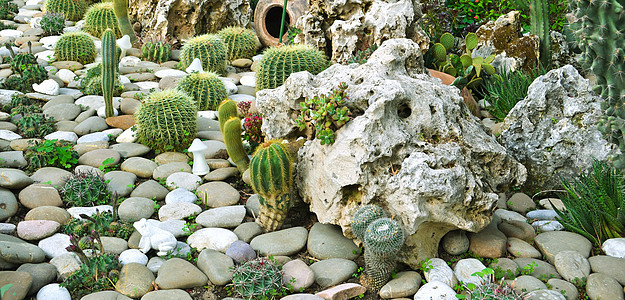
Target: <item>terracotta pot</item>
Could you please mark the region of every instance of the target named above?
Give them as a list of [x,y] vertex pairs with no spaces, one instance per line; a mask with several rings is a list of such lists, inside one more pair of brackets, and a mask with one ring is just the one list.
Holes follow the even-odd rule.
[[[259,0],[256,7],[254,15],[254,28],[261,43],[265,46],[273,46],[278,45],[281,20],[284,2],[284,0]],[[306,0],[288,0],[285,19],[285,27],[283,33],[283,42],[285,42],[288,27],[294,26],[298,18],[303,15],[308,8],[308,4]]]
[[[461,94],[467,107],[468,107],[472,114],[479,118],[481,117],[480,109],[479,106],[472,95],[466,87],[461,90]],[[450,75],[446,73],[431,69],[428,70],[431,76],[437,78],[441,79],[443,84],[447,85],[451,85],[455,79],[455,77]]]

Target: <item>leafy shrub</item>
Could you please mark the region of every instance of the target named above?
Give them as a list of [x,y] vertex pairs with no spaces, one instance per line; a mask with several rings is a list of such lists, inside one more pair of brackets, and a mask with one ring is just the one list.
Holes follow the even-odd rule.
[[74,207],[75,206],[81,207],[101,205],[108,203],[111,198],[111,193],[109,192],[107,183],[102,176],[94,172],[77,172],[68,178],[64,187],[62,188],[61,193],[68,206]]
[[58,13],[49,12],[42,16],[40,24],[43,31],[46,36],[51,35],[60,35],[63,31],[65,24],[65,20],[62,14]]
[[608,163],[595,160],[590,171],[586,174],[582,174],[571,182],[565,179],[561,181],[566,190],[561,199],[567,211],[561,211],[554,206],[554,210],[558,213],[560,223],[568,230],[583,235],[599,247],[606,239],[625,237],[625,181],[620,171]]
[[497,120],[502,121],[516,104],[518,102],[524,99],[527,95],[528,88],[537,77],[545,74],[546,70],[542,68],[538,70],[528,74],[520,71],[516,71],[507,73],[500,74],[500,78],[493,77],[484,84],[484,99],[490,104],[489,111]]
[[239,295],[247,299],[273,299],[277,296],[285,294],[285,289],[282,285],[282,272],[279,266],[277,266],[272,258],[268,258],[258,257],[234,268],[231,288]]
[[424,0],[422,3],[422,11],[423,15],[422,22],[422,27],[429,36],[431,41],[435,41],[439,40],[441,35],[447,32],[453,32],[456,25],[456,20],[458,13],[457,9],[448,8],[445,3],[445,0]]
[[27,170],[34,171],[43,167],[56,167],[68,169],[77,164],[79,156],[77,152],[72,149],[72,143],[60,140],[46,140],[42,142],[36,143],[28,148],[25,153],[25,158],[28,162]]
[[316,137],[320,139],[321,144],[333,144],[335,137],[334,132],[350,120],[351,112],[345,105],[346,96],[345,91],[347,87],[346,83],[341,83],[338,87],[328,95],[315,96],[300,103],[301,109],[300,115],[297,119],[297,123],[301,131],[305,129],[308,123],[314,125]]

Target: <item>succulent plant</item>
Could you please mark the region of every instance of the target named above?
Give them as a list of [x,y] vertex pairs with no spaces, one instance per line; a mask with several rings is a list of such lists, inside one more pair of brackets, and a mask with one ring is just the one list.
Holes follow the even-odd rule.
[[198,110],[202,111],[207,110],[217,110],[218,106],[228,95],[225,86],[216,73],[210,72],[200,73],[194,72],[187,75],[178,83],[178,88],[190,95],[197,103]]
[[13,73],[22,75],[24,70],[27,68],[38,64],[36,58],[33,54],[29,53],[20,53],[14,56],[10,61],[10,66],[11,70]]
[[182,46],[180,57],[180,62],[183,68],[184,69],[188,67],[196,57],[202,61],[202,67],[204,71],[211,71],[220,74],[224,73],[226,65],[226,46],[218,35],[212,34],[205,34],[190,39]]
[[283,84],[286,79],[293,73],[303,71],[308,71],[315,75],[327,68],[328,63],[324,53],[309,46],[297,44],[279,47],[273,47],[265,50],[264,55],[260,62],[259,69],[257,73],[257,81],[256,90],[271,89],[275,88]]
[[[88,68],[86,73],[80,81],[80,89],[84,94],[89,95],[103,95],[102,90],[102,66],[103,65],[99,64],[89,69]],[[115,85],[113,91],[113,96],[120,96],[123,91],[123,87],[120,82],[119,74],[117,72],[115,78]]]
[[219,106],[218,109],[218,118],[219,122],[220,130],[225,127],[224,126],[225,122],[229,120],[232,117],[238,117],[238,113],[237,104],[234,100],[229,99],[225,99],[227,100],[222,101]]
[[226,27],[217,33],[227,47],[227,59],[232,61],[241,58],[246,58],[251,59],[256,53],[256,45],[258,38],[253,30],[240,27]]
[[41,28],[44,32],[45,35],[59,35],[62,33],[65,26],[65,20],[62,14],[60,13],[48,12],[42,16],[41,23]]
[[273,261],[266,258],[259,257],[259,258],[247,261],[247,262],[234,268],[231,286],[239,295],[247,299],[272,299],[283,292],[282,279],[283,275],[281,270]]
[[135,119],[138,126],[137,136],[139,141],[157,152],[180,151],[187,149],[192,142],[196,135],[197,129],[197,106],[191,98],[185,93],[177,89],[169,89],[162,91],[153,93],[143,100],[143,103],[135,114]]
[[78,21],[82,19],[85,13],[87,7],[85,1],[69,0],[46,0],[44,7],[44,12],[53,12],[62,13],[67,20],[74,21]]
[[128,15],[128,0],[113,0],[113,7],[114,13],[117,19],[119,28],[122,36],[124,35],[128,35],[130,39],[131,43],[137,41],[137,38],[130,22]]
[[115,36],[112,30],[110,28],[105,30],[102,36],[102,61],[101,70],[102,92],[104,97],[105,107],[105,114],[106,118],[114,116],[113,100],[112,101],[116,77],[117,77],[116,71],[118,64],[116,42]]
[[335,132],[351,119],[351,113],[349,109],[345,104],[347,98],[346,93],[347,85],[342,83],[328,95],[315,96],[300,103],[300,114],[296,121],[300,130],[305,130],[308,125],[312,125],[315,129],[315,135],[320,141],[321,145],[334,143],[335,139]]
[[33,113],[24,115],[24,116],[17,121],[16,124],[24,137],[27,138],[32,138],[44,136],[51,133],[55,131],[54,118],[47,118],[43,114]]
[[365,262],[366,266],[365,271],[368,277],[368,287],[376,292],[390,280],[392,273],[396,266],[396,261],[395,256],[403,245],[404,241],[404,234],[403,230],[398,222],[389,218],[379,218],[368,225],[364,238],[365,252]]
[[62,35],[55,47],[55,56],[57,61],[77,61],[83,64],[88,64],[94,62],[96,55],[96,51],[95,44],[89,35],[84,32],[76,31],[78,32],[69,32]]
[[221,128],[222,133],[225,145],[229,156],[235,164],[241,175],[249,168],[250,159],[246,153],[245,148],[242,143],[241,132],[242,134],[241,125],[241,120],[237,117],[232,117],[224,123],[224,128]]
[[0,19],[7,20],[11,20],[18,11],[19,10],[18,5],[9,0],[0,0]]
[[293,184],[293,174],[294,164],[293,159],[286,145],[281,142],[276,140],[272,140],[259,145],[250,162],[250,176],[252,189],[258,194],[260,203],[260,214],[255,221],[267,231],[273,231],[281,227],[285,219],[291,204],[291,191]]
[[68,207],[87,207],[100,205],[109,203],[111,196],[106,180],[100,175],[94,172],[82,172],[78,171],[67,179],[66,183],[61,190],[61,194]]
[[102,3],[97,3],[89,7],[84,19],[85,21],[84,25],[83,30],[89,33],[95,37],[101,37],[106,29],[110,29],[114,30],[115,35],[117,38],[121,37],[121,31],[120,33],[118,22],[113,10],[113,2],[100,2]]
[[352,231],[359,240],[364,241],[364,237],[368,226],[374,221],[378,219],[386,217],[386,213],[382,210],[382,208],[376,205],[366,205],[359,208],[354,214],[351,221]]
[[141,48],[142,54],[142,58],[150,61],[158,63],[162,63],[170,59],[170,54],[171,46],[165,38],[152,38],[144,42]]

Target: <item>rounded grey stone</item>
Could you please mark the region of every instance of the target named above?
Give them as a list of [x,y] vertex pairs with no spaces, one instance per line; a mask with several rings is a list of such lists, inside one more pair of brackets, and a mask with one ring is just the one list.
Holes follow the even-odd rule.
[[27,166],[27,163],[24,157],[24,155],[23,151],[7,151],[3,152],[0,152],[0,159],[1,165],[2,167],[15,168],[23,168]]
[[442,246],[445,251],[451,255],[459,255],[468,251],[469,247],[469,240],[466,234],[463,230],[453,230],[444,235],[441,241]]
[[307,246],[309,254],[319,259],[342,258],[352,260],[358,257],[359,253],[359,249],[351,239],[344,237],[340,227],[335,225],[329,224],[315,223],[310,230],[308,237]]
[[91,116],[81,122],[74,128],[74,132],[79,135],[84,135],[88,134],[102,131],[108,128],[108,126],[103,118],[96,116]]
[[152,199],[159,201],[164,200],[169,191],[166,188],[157,182],[153,180],[148,180],[138,185],[131,193],[130,196],[133,197],[142,197]]
[[55,121],[65,121],[69,120],[70,121],[75,119],[80,113],[82,109],[78,105],[71,103],[62,103],[47,108],[43,112],[46,117],[53,117]]
[[118,210],[119,218],[124,221],[137,221],[143,218],[149,219],[155,210],[153,201],[147,198],[139,197],[132,197],[123,201],[119,206]]
[[128,243],[126,240],[116,237],[101,236],[100,238],[104,249],[104,252],[118,255],[122,253],[124,251],[128,249]]
[[259,216],[260,212],[260,200],[258,194],[252,194],[248,199],[245,204],[247,213],[250,216],[256,217]]
[[624,291],[622,286],[613,278],[605,274],[601,273],[593,273],[588,276],[586,284],[586,292],[590,299],[603,299],[620,300],[624,299]]
[[65,184],[67,180],[71,175],[72,173],[66,170],[54,167],[45,167],[37,170],[31,177],[34,183],[38,183],[47,184],[51,185],[58,190],[62,188]]
[[100,291],[102,292],[98,292],[87,295],[80,299],[81,300],[132,300],[132,298],[130,298],[118,292],[114,291]]
[[514,290],[518,293],[529,292],[542,289],[543,290],[547,290],[547,286],[541,281],[535,277],[526,275],[518,276],[514,281]]
[[130,195],[134,187],[137,177],[135,174],[123,171],[112,171],[104,174],[104,179],[108,181],[108,188],[111,193],[117,193],[118,196],[124,197]]
[[210,207],[220,207],[232,205],[237,204],[240,198],[240,193],[234,188],[229,184],[224,182],[218,181],[206,183],[198,187],[196,191],[199,200],[201,200],[205,204]]
[[181,300],[192,300],[191,296],[183,290],[179,289],[171,289],[169,290],[163,290],[153,291],[148,293],[141,298],[141,300],[168,300],[172,299]]
[[315,275],[311,268],[305,263],[299,259],[295,259],[286,263],[282,266],[283,276],[283,284],[291,284],[295,290],[300,290],[305,289],[311,286],[315,281]]
[[115,144],[110,146],[110,149],[117,151],[121,157],[126,158],[131,157],[142,156],[148,153],[151,149],[144,145],[136,143],[121,143]]
[[142,178],[151,178],[153,174],[155,169],[157,168],[157,164],[153,161],[142,157],[130,157],[124,161],[121,165],[121,170],[132,173]]
[[39,263],[44,261],[46,256],[44,251],[38,247],[29,243],[19,243],[7,241],[0,241],[0,258],[7,262],[20,264],[27,263]]
[[572,300],[567,298],[562,294],[556,291],[550,290],[537,290],[526,294],[524,299],[529,300]]
[[223,168],[215,169],[203,177],[207,181],[221,181],[234,176],[238,175],[239,173],[238,169],[235,167],[225,167],[227,168]]
[[[104,164],[105,160],[109,160],[110,162],[107,162],[107,166],[111,166],[119,164],[121,157],[117,151],[109,149],[99,149],[90,151],[80,156],[78,163],[80,164],[89,165],[98,168]],[[113,161],[110,161],[111,157]]]
[[602,273],[607,275],[617,280],[621,285],[625,285],[625,259],[621,258],[614,257],[602,255],[593,256],[588,259],[593,273]]
[[231,228],[240,225],[243,220],[245,216],[246,211],[244,205],[235,205],[233,206],[228,206],[220,207],[209,209],[199,214],[196,219],[196,222],[204,227],[212,227]]
[[181,202],[194,203],[197,201],[197,196],[193,193],[184,188],[177,188],[168,193],[165,197],[165,203],[168,204],[179,203]]
[[248,243],[255,237],[262,233],[263,231],[262,227],[258,224],[254,222],[246,222],[236,227],[233,232],[236,234],[239,239],[240,240],[245,242]]
[[234,266],[234,262],[232,258],[218,251],[211,249],[204,249],[199,254],[197,262],[197,267],[208,276],[208,280],[215,285],[224,285],[228,283],[232,280],[233,273],[232,269]]
[[576,278],[580,279],[585,278],[590,274],[591,268],[589,261],[579,253],[575,251],[562,251],[555,255],[554,264],[556,269],[562,278],[572,283]]
[[153,273],[145,266],[137,263],[130,263],[123,266],[120,272],[118,281],[115,285],[115,290],[127,296],[134,298],[142,297],[143,295],[152,290],[152,282],[155,278]]
[[34,294],[42,287],[48,284],[53,282],[56,278],[57,274],[57,270],[55,266],[51,264],[47,263],[42,263],[36,264],[26,263],[18,267],[17,271],[25,272],[30,273],[33,279],[31,287],[28,293],[30,295]]
[[166,261],[160,268],[155,283],[159,285],[162,289],[180,289],[196,287],[205,285],[208,281],[208,277],[199,269],[187,261],[179,258],[173,258]]
[[4,176],[0,176],[0,187],[11,189],[20,189],[25,187],[33,183],[33,180],[22,171],[17,169],[1,168],[0,173]]
[[352,274],[356,272],[358,266],[353,261],[339,258],[333,258],[313,263],[309,268],[314,272],[316,283],[323,288],[336,285],[350,278]]
[[396,274],[397,276],[384,285],[379,292],[380,297],[385,299],[394,298],[408,297],[414,295],[418,290],[421,284],[422,279],[418,272],[411,271],[404,271]]
[[300,251],[304,246],[305,248],[308,235],[308,231],[303,227],[292,227],[294,228],[285,229],[273,232],[262,234],[253,238],[250,244],[254,250],[259,251],[260,255],[292,255]]
[[170,175],[177,172],[184,172],[191,173],[193,168],[185,162],[173,162],[161,165],[156,168],[153,173],[153,177],[155,180],[166,179]]
[[565,296],[568,297],[568,300],[577,300],[578,298],[578,292],[576,286],[571,283],[565,280],[554,278],[547,280],[547,286],[549,286],[551,290],[556,291]]
[[17,213],[18,207],[18,203],[16,198],[14,194],[10,191],[4,188],[0,188],[0,221],[4,221],[13,216]]
[[540,234],[535,237],[535,243],[538,248],[551,264],[553,262],[556,254],[561,251],[571,250],[579,252],[583,256],[587,258],[589,257],[592,246],[591,242],[581,235],[572,232],[562,231],[552,231],[546,232]]

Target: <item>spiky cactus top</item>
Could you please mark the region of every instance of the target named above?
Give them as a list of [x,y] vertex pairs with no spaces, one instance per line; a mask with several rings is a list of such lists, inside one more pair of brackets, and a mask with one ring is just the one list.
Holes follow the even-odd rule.
[[228,27],[219,31],[218,34],[225,44],[227,48],[227,60],[235,60],[241,58],[251,58],[255,55],[257,38],[255,33],[253,30],[240,27]]
[[291,45],[279,47],[273,47],[265,50],[263,57],[260,62],[259,69],[257,75],[257,81],[256,90],[271,89],[275,88],[283,84],[290,74],[302,71],[308,71],[314,75],[318,74],[328,66],[328,63],[324,53],[307,45],[295,44],[297,45]]
[[571,0],[570,6],[575,15],[577,21],[570,25],[577,37],[578,44],[582,52],[582,65],[591,70],[597,77],[597,86],[593,89],[607,101],[601,105],[605,113],[599,121],[599,130],[605,135],[608,140],[617,145],[622,153],[613,158],[614,166],[620,169],[625,168],[625,40],[625,0]]
[[227,53],[226,55],[226,46],[218,35],[210,34],[206,34],[200,36],[194,37],[188,40],[181,49],[180,59],[183,69],[186,69],[192,62],[195,58],[199,58],[202,63],[203,70],[215,72],[218,74],[223,74],[225,70]]
[[82,19],[85,12],[87,6],[85,1],[75,0],[46,0],[44,7],[45,12],[53,12],[62,13],[66,19],[73,21],[78,21]]
[[367,228],[364,239],[365,251],[365,261],[366,267],[365,271],[368,278],[366,284],[367,287],[374,291],[377,291],[388,282],[396,265],[396,261],[395,256],[403,245],[404,241],[404,232],[398,222],[389,218],[381,218],[372,222]]
[[83,64],[91,63],[95,60],[96,52],[95,44],[89,35],[84,32],[78,31],[74,32],[69,32],[62,35],[55,47],[55,57],[57,61],[77,61]]
[[196,135],[197,129],[197,107],[193,100],[185,93],[177,89],[170,89],[150,94],[143,102],[135,114],[135,119],[138,126],[137,136],[139,141],[157,152],[176,151],[183,151],[189,147]]
[[178,87],[189,94],[197,102],[198,110],[202,111],[205,110],[216,110],[218,106],[227,96],[227,92],[223,82],[219,79],[217,74],[212,72],[200,73],[194,72],[186,76],[178,83]]
[[114,13],[113,8],[113,2],[102,2],[93,5],[89,8],[85,16],[85,21],[84,25],[83,30],[89,33],[95,37],[101,37],[103,32],[108,28],[113,30],[117,38],[121,38],[121,33],[119,28],[118,21]]
[[368,226],[374,221],[380,218],[386,217],[385,212],[379,206],[375,205],[366,205],[359,208],[355,213],[352,218],[351,224],[352,226],[352,231],[359,240],[364,241],[364,237]]

